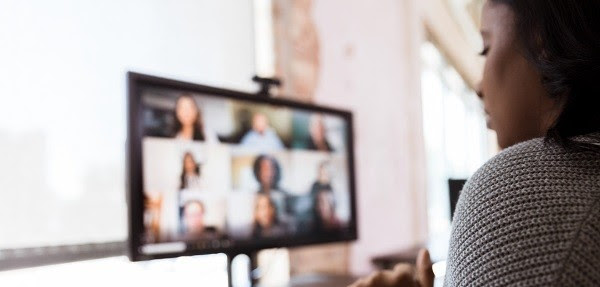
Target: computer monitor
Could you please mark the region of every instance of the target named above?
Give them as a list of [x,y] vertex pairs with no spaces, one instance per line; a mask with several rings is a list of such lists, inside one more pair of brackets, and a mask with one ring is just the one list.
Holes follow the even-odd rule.
[[465,179],[448,179],[449,194],[450,214],[450,219],[452,220],[453,218],[455,209],[461,192],[467,180]]
[[357,236],[354,171],[352,114],[347,111],[190,83],[134,73],[128,73],[129,94],[128,155],[129,253],[132,261],[212,253],[245,254],[262,249],[354,240]]

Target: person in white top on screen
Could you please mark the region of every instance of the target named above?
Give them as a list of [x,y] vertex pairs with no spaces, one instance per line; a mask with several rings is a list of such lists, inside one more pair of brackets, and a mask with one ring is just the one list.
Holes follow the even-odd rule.
[[245,147],[249,147],[263,152],[266,151],[274,151],[283,149],[284,145],[275,131],[270,125],[267,116],[261,113],[258,113],[253,116],[252,121],[252,129],[245,134],[241,141],[241,145]]
[[196,162],[192,153],[190,152],[185,152],[183,159],[183,165],[182,172],[180,178],[180,190],[187,189],[199,190],[204,188],[204,183],[201,177],[201,173],[200,164]]
[[219,235],[215,228],[210,226],[207,226],[205,220],[206,208],[204,204],[200,201],[196,200],[191,200],[186,203],[183,208],[181,216],[181,220],[183,225],[183,229],[184,235],[181,239],[188,241],[192,240],[205,239],[217,239]]
[[205,208],[203,204],[199,201],[191,201],[186,203],[183,209],[183,222],[186,233],[195,235],[199,235],[203,233],[205,228],[204,218]]

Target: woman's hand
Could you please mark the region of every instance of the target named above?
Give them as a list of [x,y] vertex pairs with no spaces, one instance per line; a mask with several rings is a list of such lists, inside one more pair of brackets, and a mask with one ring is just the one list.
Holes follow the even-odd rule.
[[432,269],[432,265],[429,253],[426,249],[422,249],[419,253],[416,266],[409,264],[399,264],[395,266],[393,270],[386,270],[376,272],[367,277],[361,279],[349,286],[350,287],[433,287],[434,275]]

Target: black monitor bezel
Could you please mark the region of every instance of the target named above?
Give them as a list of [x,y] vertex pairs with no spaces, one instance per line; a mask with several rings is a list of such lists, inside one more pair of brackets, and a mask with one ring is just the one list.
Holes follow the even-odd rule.
[[[213,87],[133,72],[127,72],[128,94],[127,159],[127,179],[128,189],[127,193],[128,211],[128,253],[130,260],[136,261],[218,253],[235,254],[248,254],[263,249],[283,247],[294,247],[307,245],[354,241],[358,237],[355,172],[353,116],[350,111],[278,98],[259,96],[249,93]],[[342,117],[348,124],[347,148],[350,195],[351,218],[348,225],[347,232],[333,236],[322,236],[299,238],[284,238],[269,240],[236,246],[214,248],[185,250],[184,252],[147,255],[140,253],[139,249],[142,245],[140,234],[144,233],[143,214],[143,200],[142,145],[141,110],[141,87],[151,87],[173,89],[236,100],[240,100],[263,104],[337,115]]]

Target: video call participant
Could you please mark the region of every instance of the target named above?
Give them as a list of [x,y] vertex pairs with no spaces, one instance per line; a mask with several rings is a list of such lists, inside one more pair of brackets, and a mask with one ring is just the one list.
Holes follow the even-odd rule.
[[158,193],[153,194],[147,194],[145,202],[145,212],[144,217],[146,222],[147,238],[148,242],[154,242],[158,240],[160,235],[160,224],[162,201],[163,201],[162,194]]
[[339,230],[342,226],[342,225],[335,212],[335,201],[334,196],[332,191],[325,189],[318,191],[314,199],[314,207],[315,212],[314,217],[314,232],[320,234],[325,234],[335,232]]
[[175,132],[174,137],[178,139],[200,141],[217,142],[217,135],[208,131],[203,120],[201,111],[193,97],[189,94],[184,94],[178,98],[176,102],[175,113],[176,118],[175,125]]
[[311,117],[309,125],[309,136],[306,141],[306,146],[308,149],[320,151],[329,152],[333,151],[333,149],[329,143],[326,138],[326,130],[323,119],[321,115],[316,114]]
[[329,168],[329,162],[325,161],[319,164],[318,171],[318,176],[316,180],[313,184],[311,188],[311,194],[313,197],[316,196],[317,192],[321,190],[326,190],[333,191],[333,189],[331,183],[331,178]]
[[259,188],[258,193],[266,194],[274,200],[278,210],[278,215],[281,217],[287,217],[286,210],[286,192],[280,189],[279,184],[281,177],[281,170],[280,165],[274,157],[266,155],[260,155],[255,160],[253,166],[254,175],[259,184]]
[[190,152],[185,152],[183,159],[183,163],[182,172],[180,178],[180,190],[188,189],[192,189],[197,190],[202,189],[203,185],[202,181],[201,176],[200,164],[196,162],[192,153]]
[[259,113],[253,114],[252,123],[252,129],[250,130],[243,136],[240,144],[244,147],[248,147],[262,151],[275,151],[284,149],[284,145],[275,131],[270,125],[269,120],[265,114]]
[[191,200],[186,202],[183,208],[181,221],[183,226],[182,230],[184,234],[183,239],[185,240],[208,239],[214,239],[220,237],[214,227],[209,227],[205,225],[205,211],[206,213],[205,205],[201,201],[197,200]]
[[260,186],[259,192],[264,193],[269,193],[273,191],[277,191],[280,178],[281,178],[281,170],[280,166],[278,162],[274,157],[267,155],[259,155],[255,160],[253,166],[254,175],[258,182]]
[[255,200],[254,216],[254,220],[252,232],[252,237],[256,239],[258,238],[273,237],[280,237],[286,235],[288,231],[287,225],[279,219],[277,208],[274,202],[270,196],[263,193],[258,193]]

